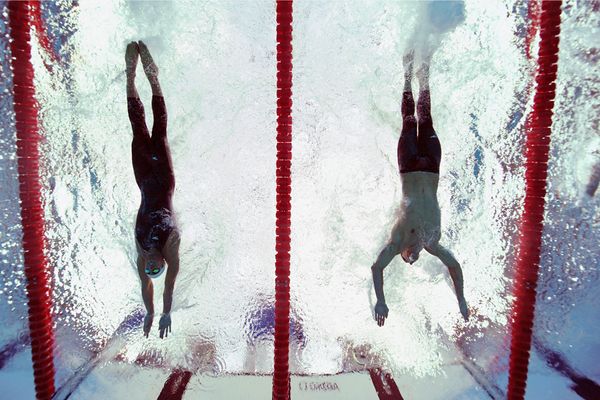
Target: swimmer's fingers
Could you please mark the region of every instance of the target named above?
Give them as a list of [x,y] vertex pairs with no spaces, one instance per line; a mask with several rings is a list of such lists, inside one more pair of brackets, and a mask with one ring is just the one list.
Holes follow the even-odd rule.
[[375,319],[378,325],[379,326],[383,326],[386,318],[387,318],[389,310],[388,309],[387,305],[383,302],[378,302],[375,307]]
[[165,337],[168,337],[168,334],[171,330],[171,322],[170,315],[168,314],[164,314],[161,318],[160,322],[159,323],[159,334],[161,339]]
[[382,326],[383,324],[383,316],[380,314],[376,312],[375,314],[375,318],[374,318],[378,326]]

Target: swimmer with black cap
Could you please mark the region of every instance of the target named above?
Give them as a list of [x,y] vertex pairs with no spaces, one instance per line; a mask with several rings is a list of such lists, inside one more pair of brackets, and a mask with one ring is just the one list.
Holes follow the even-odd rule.
[[437,257],[446,265],[453,283],[460,311],[464,319],[468,321],[469,313],[463,292],[463,278],[461,266],[450,251],[438,243],[441,237],[440,224],[440,210],[437,198],[441,152],[440,142],[433,127],[429,86],[429,56],[425,59],[417,74],[419,81],[419,97],[417,107],[418,122],[414,115],[415,108],[411,85],[413,71],[414,49],[404,55],[405,83],[401,108],[403,119],[403,125],[398,144],[397,153],[403,197],[398,217],[389,241],[371,268],[377,301],[374,312],[375,320],[379,326],[383,326],[388,314],[383,287],[383,271],[396,255],[400,255],[405,263],[412,264],[419,259],[419,254],[423,249]]
[[[175,282],[179,269],[179,252],[180,236],[176,225],[172,202],[172,197],[175,186],[174,172],[167,137],[167,115],[165,103],[158,79],[158,69],[146,45],[140,41],[129,43],[126,50],[126,64],[128,113],[133,132],[132,151],[132,161],[136,182],[141,192],[141,204],[138,211],[135,226],[136,247],[138,252],[137,266],[142,288],[142,296],[147,312],[144,321],[143,334],[148,337],[154,318],[153,289],[152,279],[156,279],[166,271],[163,299],[163,311],[159,323],[159,335],[161,339],[171,333],[171,320],[170,316]],[[152,90],[153,129],[151,137],[146,125],[144,109],[135,85],[135,77],[138,58],[141,58],[143,68]]]

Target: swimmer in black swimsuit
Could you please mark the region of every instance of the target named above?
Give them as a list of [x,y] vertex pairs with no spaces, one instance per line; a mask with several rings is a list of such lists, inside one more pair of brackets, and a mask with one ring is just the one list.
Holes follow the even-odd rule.
[[[172,197],[175,185],[175,181],[171,157],[167,137],[167,116],[165,103],[158,79],[158,69],[144,43],[129,42],[126,51],[127,94],[128,112],[133,132],[132,151],[132,160],[136,182],[141,192],[141,204],[136,218],[135,231],[136,245],[138,254],[137,266],[142,288],[142,296],[147,312],[144,322],[144,333],[147,338],[153,322],[154,312],[152,278],[158,278],[166,269],[165,287],[163,297],[163,312],[159,322],[159,330],[160,338],[166,337],[171,330],[171,320],[170,316],[175,282],[179,269],[179,248],[180,240],[172,205]],[[144,108],[135,86],[135,77],[138,58],[141,58],[144,71],[152,88],[152,108],[154,120],[151,137],[146,126]]]
[[433,125],[430,110],[431,106],[429,84],[429,59],[425,60],[417,73],[420,88],[417,109],[418,122],[414,115],[415,108],[411,85],[413,70],[414,51],[410,51],[404,57],[403,62],[405,69],[405,84],[401,109],[403,118],[403,124],[397,151],[403,197],[399,212],[399,217],[392,231],[390,239],[371,268],[377,300],[375,308],[375,318],[379,326],[383,326],[385,319],[388,315],[388,308],[385,302],[383,286],[383,271],[396,255],[400,255],[406,263],[413,264],[419,257],[420,251],[424,249],[441,260],[446,266],[452,279],[461,314],[466,321],[469,317],[469,313],[463,292],[463,277],[461,267],[450,251],[438,243],[441,237],[440,226],[441,222],[439,205],[437,199],[437,191],[439,179],[439,167],[441,159],[441,146]]

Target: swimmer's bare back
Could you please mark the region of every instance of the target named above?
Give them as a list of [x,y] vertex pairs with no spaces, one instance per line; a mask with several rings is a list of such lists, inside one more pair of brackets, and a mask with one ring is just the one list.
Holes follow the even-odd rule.
[[449,251],[439,244],[441,233],[441,220],[437,194],[439,179],[439,167],[441,159],[441,146],[433,125],[430,110],[429,72],[428,61],[421,67],[418,73],[420,88],[417,110],[418,122],[414,115],[415,108],[411,85],[414,53],[410,52],[404,57],[405,83],[402,104],[403,126],[397,148],[399,170],[402,187],[402,197],[398,219],[392,231],[389,241],[379,255],[372,267],[373,280],[377,299],[374,315],[379,326],[383,326],[389,311],[385,301],[383,285],[383,271],[396,255],[401,255],[404,261],[410,264],[414,263],[423,249],[436,256],[446,265],[452,278],[460,310],[464,318],[468,320],[468,309],[464,299],[462,271],[460,265]]
[[392,240],[397,243],[404,242],[404,247],[422,246],[422,248],[433,245],[439,241],[440,237],[441,214],[437,198],[437,191],[439,179],[439,174],[425,171],[417,171],[400,174],[402,189],[402,197],[398,220],[392,234]]

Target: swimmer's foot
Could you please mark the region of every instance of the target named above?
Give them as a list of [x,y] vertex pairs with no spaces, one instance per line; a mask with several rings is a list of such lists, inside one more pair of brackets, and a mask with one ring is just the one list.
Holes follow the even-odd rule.
[[425,60],[418,69],[416,74],[418,79],[420,83],[423,83],[428,82],[429,78],[429,60]]
[[126,67],[126,74],[128,79],[135,79],[136,70],[139,56],[139,50],[137,42],[131,42],[127,45],[125,57]]
[[140,41],[138,43],[140,56],[145,73],[150,82],[155,81],[159,78],[158,77],[159,70],[154,61],[147,47],[144,42]]
[[414,57],[414,49],[411,49],[403,55],[403,63],[405,78],[405,80],[410,81],[412,78],[413,73]]

